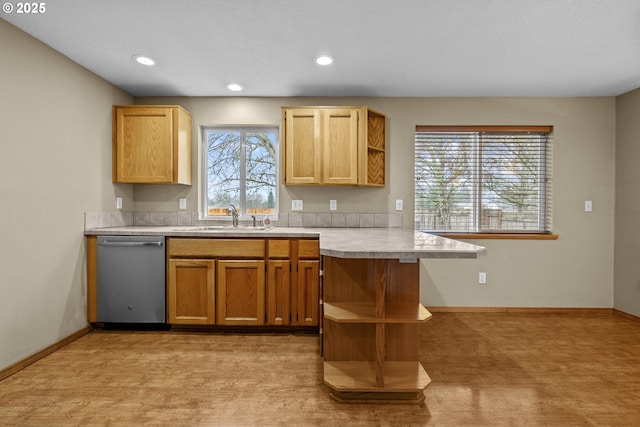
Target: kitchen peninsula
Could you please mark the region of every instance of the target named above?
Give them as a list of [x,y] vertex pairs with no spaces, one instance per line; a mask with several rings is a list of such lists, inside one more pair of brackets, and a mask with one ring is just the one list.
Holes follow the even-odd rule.
[[183,245],[189,239],[262,239],[266,242],[279,239],[319,239],[319,253],[322,258],[321,283],[319,294],[320,320],[319,330],[322,335],[324,366],[324,380],[330,389],[332,397],[339,401],[364,401],[397,400],[416,402],[424,400],[423,391],[431,380],[419,361],[418,326],[431,318],[431,314],[420,304],[420,258],[450,258],[471,259],[486,254],[486,249],[480,246],[423,233],[395,228],[311,228],[277,227],[264,230],[247,227],[230,228],[128,226],[86,230],[86,236],[107,235],[159,235],[167,237],[169,247],[172,238],[179,239]]

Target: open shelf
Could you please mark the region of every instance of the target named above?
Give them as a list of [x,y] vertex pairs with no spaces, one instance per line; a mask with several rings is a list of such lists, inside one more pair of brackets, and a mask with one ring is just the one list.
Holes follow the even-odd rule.
[[374,185],[379,185],[383,186],[385,183],[385,150],[369,147],[368,146],[367,155],[367,177],[369,184]]
[[373,186],[385,186],[386,182],[386,115],[370,109],[366,109],[367,119],[366,164],[366,174],[367,184]]
[[378,387],[376,381],[376,362],[360,361],[324,361],[324,380],[327,385],[339,391],[362,392],[422,392],[431,381],[429,376],[419,362],[409,361],[388,361],[383,363],[384,379],[384,388]]
[[405,303],[387,304],[385,308],[385,313],[384,317],[376,317],[376,309],[374,304],[370,303],[330,303],[324,302],[324,317],[337,322],[346,323],[350,322],[357,323],[421,323],[429,320],[432,316],[430,312],[420,304],[412,303]]

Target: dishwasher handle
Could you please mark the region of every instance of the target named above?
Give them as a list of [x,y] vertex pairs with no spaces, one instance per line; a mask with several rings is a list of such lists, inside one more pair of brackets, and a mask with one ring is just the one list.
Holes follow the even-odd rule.
[[164,242],[160,241],[115,241],[103,240],[98,242],[98,246],[121,247],[134,247],[149,246],[162,247]]

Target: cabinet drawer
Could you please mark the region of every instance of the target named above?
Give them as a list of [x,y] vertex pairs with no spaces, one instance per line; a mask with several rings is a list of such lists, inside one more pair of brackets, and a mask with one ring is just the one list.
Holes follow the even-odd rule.
[[268,257],[271,258],[285,258],[285,259],[290,257],[290,240],[268,240]]
[[308,258],[319,258],[319,240],[299,240],[298,245],[298,257],[307,259]]
[[265,241],[252,239],[247,240],[241,239],[193,239],[173,238],[169,239],[168,248],[169,257],[208,257],[225,258],[229,257],[238,258],[263,258],[265,255]]

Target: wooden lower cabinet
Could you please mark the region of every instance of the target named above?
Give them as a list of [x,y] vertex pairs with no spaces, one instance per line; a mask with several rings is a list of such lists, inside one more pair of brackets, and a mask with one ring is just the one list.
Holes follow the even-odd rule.
[[298,260],[297,283],[297,313],[296,324],[307,326],[319,326],[319,261],[309,260]]
[[261,260],[219,260],[217,268],[217,290],[216,294],[217,304],[217,310],[216,323],[222,325],[263,325],[265,321],[265,262]]
[[290,278],[291,266],[290,260],[269,260],[267,270],[267,323],[273,325],[291,325],[291,282]]
[[319,272],[319,241],[315,239],[230,239],[168,238],[167,320],[169,324],[186,325],[260,325],[302,327],[319,327]]
[[206,325],[215,323],[215,261],[206,259],[169,259],[167,290],[167,302],[168,324],[201,324]]
[[319,326],[319,241],[307,239],[269,240],[268,246],[267,291],[267,324],[313,327]]

